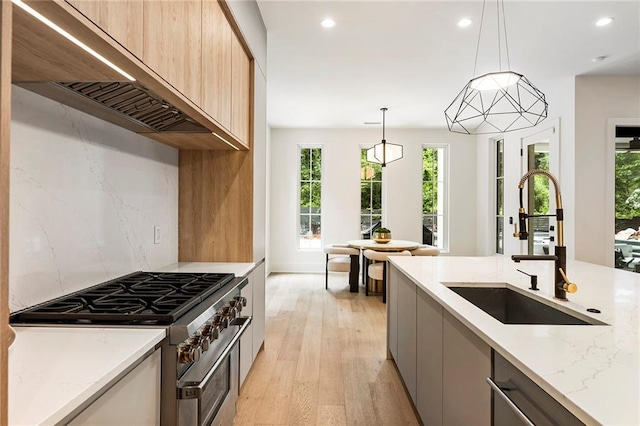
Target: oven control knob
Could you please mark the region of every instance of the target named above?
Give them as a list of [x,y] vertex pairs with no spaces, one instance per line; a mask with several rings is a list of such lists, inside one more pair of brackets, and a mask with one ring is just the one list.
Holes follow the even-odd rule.
[[225,316],[231,320],[237,317],[237,311],[234,307],[230,306],[226,306],[222,308],[223,314]]
[[207,342],[208,343],[213,341],[219,337],[219,331],[217,327],[213,324],[207,324],[200,330],[200,334]]
[[233,308],[237,310],[237,312],[241,312],[243,307],[243,306],[240,300],[239,301],[237,297],[229,302],[229,305]]
[[190,338],[186,340],[186,343],[190,345],[195,351],[193,355],[194,355],[194,360],[196,361],[199,359],[202,352],[207,350],[208,348],[208,341],[206,349],[204,348],[203,344],[205,339],[198,335],[195,336]]
[[228,327],[229,323],[229,320],[222,314],[220,313],[213,316],[212,323],[218,330],[222,330],[227,327]]
[[199,334],[189,339],[188,341],[192,346],[199,347],[201,348],[202,352],[206,352],[209,348],[209,339],[206,337]]
[[197,362],[200,358],[200,348],[193,347],[193,346],[187,343],[180,343],[177,348],[178,356],[178,360],[180,363],[184,363]]
[[241,303],[243,307],[246,307],[247,305],[247,301],[246,297],[240,296],[237,297],[237,298]]

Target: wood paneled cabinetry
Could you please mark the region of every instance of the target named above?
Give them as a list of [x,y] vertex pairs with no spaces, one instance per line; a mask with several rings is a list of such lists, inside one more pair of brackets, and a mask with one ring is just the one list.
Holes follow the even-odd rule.
[[231,108],[231,132],[242,141],[250,142],[251,114],[251,61],[244,49],[238,37],[235,34],[232,38],[232,72],[233,76],[232,85]]
[[240,140],[250,145],[252,91],[251,58],[247,53],[239,36],[234,30],[226,17],[223,9],[217,0],[203,0],[202,7],[202,67],[203,109]]
[[121,45],[132,53],[154,72],[198,107],[219,125],[247,146],[251,147],[252,104],[252,58],[226,5],[218,0],[178,0],[168,1],[146,0],[66,0],[75,8]]
[[202,88],[203,92],[202,97],[203,101],[202,106],[205,112],[215,119],[222,125],[229,130],[231,129],[232,66],[232,40],[235,36],[222,8],[217,0],[203,0],[202,9]]
[[139,58],[142,58],[143,48],[143,9],[143,4],[142,0],[122,0],[100,1],[74,0],[66,0],[74,7],[98,26],[129,51]]
[[202,70],[201,52],[202,48],[202,0],[184,0],[168,1],[144,0],[143,23],[143,50],[142,61],[197,105],[202,105],[202,92],[201,88]]

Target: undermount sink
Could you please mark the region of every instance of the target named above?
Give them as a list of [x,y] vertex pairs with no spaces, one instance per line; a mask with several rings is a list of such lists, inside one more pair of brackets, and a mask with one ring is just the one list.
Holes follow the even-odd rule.
[[446,285],[448,288],[496,319],[505,324],[533,324],[556,325],[607,325],[602,322],[585,316],[582,319],[535,300],[507,287],[487,287]]

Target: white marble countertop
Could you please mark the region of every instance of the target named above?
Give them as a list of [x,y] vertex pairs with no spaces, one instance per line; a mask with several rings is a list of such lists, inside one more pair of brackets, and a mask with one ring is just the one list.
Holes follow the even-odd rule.
[[157,344],[163,340],[166,334],[165,329],[88,328],[26,327],[16,327],[16,340],[9,349],[9,425],[51,425],[61,421],[74,410],[89,399]]
[[154,269],[154,272],[177,272],[186,273],[190,272],[201,273],[232,273],[239,277],[243,277],[252,271],[255,267],[257,263],[229,263],[207,262],[178,262],[159,268]]
[[[568,294],[569,302],[554,301],[552,287],[553,261],[526,261],[516,264],[507,257],[394,257],[389,260],[446,309],[522,371],[586,424],[640,425],[640,274],[569,260],[567,266],[567,277],[579,286],[576,294]],[[507,283],[526,290],[529,286],[529,278],[516,269],[538,275],[539,291],[524,290],[536,297],[545,299],[545,303],[575,311],[608,324],[584,326],[566,325],[507,325],[503,324],[447,288],[443,283],[461,283],[480,285],[488,283]],[[586,312],[586,308],[598,308],[601,314],[593,314]]]

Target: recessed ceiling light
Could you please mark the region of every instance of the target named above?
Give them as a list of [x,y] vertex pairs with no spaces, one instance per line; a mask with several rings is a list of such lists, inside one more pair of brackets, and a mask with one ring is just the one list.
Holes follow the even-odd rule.
[[596,26],[604,26],[608,25],[613,22],[614,18],[612,17],[605,17],[600,19],[596,22]]
[[322,27],[327,28],[331,28],[335,26],[336,24],[336,23],[333,19],[329,18],[327,18],[321,21],[321,23]]
[[471,25],[472,24],[472,20],[469,18],[462,18],[459,22],[458,20],[457,26],[462,27],[467,27]]

